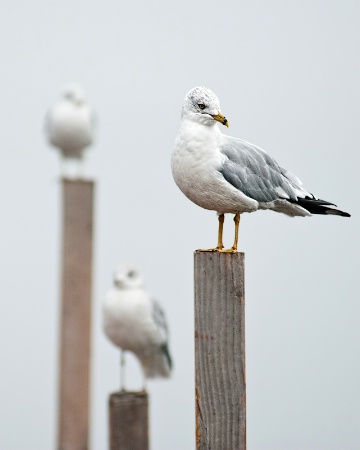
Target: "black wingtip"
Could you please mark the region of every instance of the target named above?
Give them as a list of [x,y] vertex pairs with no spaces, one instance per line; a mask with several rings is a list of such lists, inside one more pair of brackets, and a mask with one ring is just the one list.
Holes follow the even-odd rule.
[[351,217],[351,215],[349,213],[341,211],[341,212],[340,216],[345,217]]
[[[328,207],[324,206],[324,213],[322,214],[331,215],[335,215],[343,217],[351,217],[351,215],[349,213],[342,211],[338,209],[326,208]],[[336,206],[335,204],[334,206]]]
[[173,368],[173,361],[168,347],[168,343],[166,342],[165,342],[161,345],[161,349],[165,356],[169,367],[171,371]]
[[345,217],[352,217],[349,213],[337,209],[336,205],[330,202],[324,200],[313,198],[306,197],[304,198],[299,198],[295,201],[289,200],[291,202],[299,205],[308,211],[312,214],[329,215],[335,215]]

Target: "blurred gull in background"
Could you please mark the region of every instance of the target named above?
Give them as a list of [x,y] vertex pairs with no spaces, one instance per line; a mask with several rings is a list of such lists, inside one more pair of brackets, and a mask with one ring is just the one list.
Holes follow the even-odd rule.
[[126,263],[118,266],[115,271],[114,278],[114,286],[107,292],[103,304],[103,325],[105,333],[112,343],[121,348],[121,389],[124,390],[124,351],[132,351],[138,358],[142,365],[145,387],[145,378],[170,377],[172,362],[168,346],[168,330],[164,313],[160,306],[143,287],[143,279],[137,267],[132,264]]
[[62,157],[62,176],[66,175],[64,166],[67,160],[77,160],[78,164],[78,176],[81,176],[81,165],[85,148],[92,144],[94,137],[95,117],[91,107],[88,103],[86,97],[85,92],[81,86],[74,83],[65,86],[61,98],[55,102],[46,115],[45,124],[45,128],[49,143],[60,149]]
[[[333,204],[327,201],[318,199],[303,188],[300,180],[288,171],[280,167],[275,160],[260,148],[243,140],[222,134],[216,125],[217,121],[228,127],[228,121],[221,112],[218,98],[211,90],[203,87],[195,87],[189,91],[185,98],[182,110],[181,125],[172,156],[172,171],[176,184],[189,199],[203,208],[218,211],[219,217],[218,246],[210,250],[232,252],[237,251],[238,233],[241,213],[266,209],[283,213],[289,216],[308,216],[312,214],[335,215],[349,217],[349,214],[340,210]],[[235,213],[235,237],[233,246],[227,250],[223,250],[222,232],[225,213]]]

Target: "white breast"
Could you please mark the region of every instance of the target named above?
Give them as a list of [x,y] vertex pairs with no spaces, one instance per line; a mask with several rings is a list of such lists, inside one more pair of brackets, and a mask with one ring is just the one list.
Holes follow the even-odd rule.
[[49,126],[49,141],[55,146],[63,150],[64,154],[69,157],[79,157],[83,149],[92,143],[93,137],[91,112],[87,105],[79,106],[75,106],[68,102],[62,101],[55,106],[50,113]]
[[218,149],[221,142],[222,136],[217,126],[206,126],[190,120],[183,119],[181,128],[176,140],[172,158],[172,171],[175,182],[185,195],[192,201],[201,207],[223,213],[249,212],[258,209],[258,202],[249,198],[226,181],[219,171],[226,157]]
[[132,351],[137,354],[144,352],[148,346],[155,345],[160,345],[164,340],[164,336],[162,336],[152,318],[151,305],[151,301],[147,292],[142,289],[131,289],[127,290],[115,289],[110,289],[106,295],[103,306],[103,325],[105,333],[114,344],[122,349]]

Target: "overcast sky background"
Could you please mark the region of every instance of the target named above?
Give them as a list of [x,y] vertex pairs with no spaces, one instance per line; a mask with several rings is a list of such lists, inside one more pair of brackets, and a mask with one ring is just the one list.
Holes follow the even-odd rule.
[[[308,190],[353,214],[351,219],[335,217],[290,218],[267,211],[242,216],[239,250],[246,252],[247,421],[249,450],[358,450],[360,446],[360,395],[359,224],[360,3],[356,1],[213,1],[153,2],[41,1],[2,3],[0,22],[1,81],[0,88],[1,217],[0,354],[0,450],[46,450],[55,448],[56,432],[60,232],[60,156],[46,144],[43,133],[43,116],[66,82],[77,81],[84,86],[99,118],[95,144],[87,153],[86,175],[96,179],[95,253],[93,303],[93,334],[91,438],[92,450],[107,450],[107,395],[119,388],[119,353],[104,337],[101,328],[101,301],[112,280],[112,272],[117,262],[132,261],[140,265],[149,291],[162,303],[168,315],[175,366],[172,380],[149,382],[151,401],[151,438],[153,450],[185,450],[194,449],[193,250],[216,245],[217,223],[215,212],[205,211],[188,201],[173,182],[169,160],[180,122],[180,111],[184,96],[192,86],[205,85],[216,93],[231,127],[221,130],[259,145],[300,178]],[[130,357],[127,377],[130,387],[139,388],[142,382],[136,361]],[[233,223],[228,216],[224,244],[230,246],[233,238]]]

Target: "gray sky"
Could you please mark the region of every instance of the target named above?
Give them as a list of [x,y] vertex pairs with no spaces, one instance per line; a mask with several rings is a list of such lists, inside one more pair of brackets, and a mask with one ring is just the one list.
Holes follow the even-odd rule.
[[[248,450],[354,450],[360,448],[360,391],[358,261],[359,249],[359,83],[360,3],[356,1],[251,1],[162,2],[36,1],[25,3],[3,2],[0,23],[1,84],[0,89],[1,208],[0,391],[0,449],[5,450],[47,450],[55,447],[56,413],[60,212],[59,155],[47,145],[43,135],[43,116],[65,82],[76,81],[83,84],[98,115],[97,143],[87,153],[86,173],[96,179],[96,232],[93,303],[92,450],[107,450],[107,395],[119,387],[119,354],[101,333],[101,308],[102,296],[111,284],[113,267],[120,261],[135,261],[142,269],[148,290],[164,304],[170,324],[175,371],[171,381],[150,382],[152,449],[157,450],[186,450],[194,448],[193,251],[216,244],[217,223],[215,213],[200,209],[183,196],[171,178],[170,157],[180,122],[180,108],[186,92],[195,85],[209,86],[218,96],[231,128],[222,131],[257,144],[302,179],[305,189],[353,214],[351,219],[335,217],[290,218],[267,211],[242,217],[239,249],[246,252],[246,307],[248,431]],[[130,358],[127,378],[131,387],[140,386],[141,380],[136,360]],[[225,245],[233,240],[232,220],[227,218]]]

